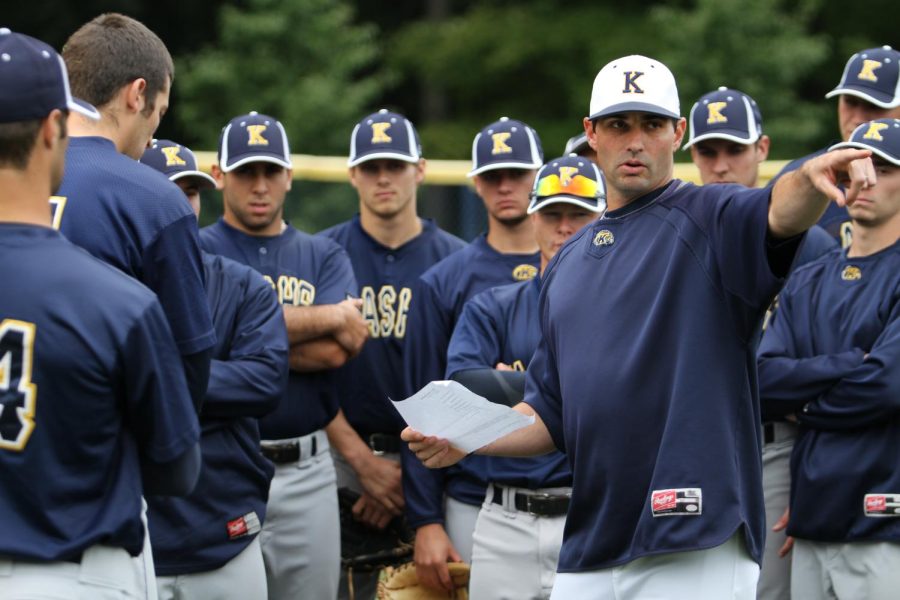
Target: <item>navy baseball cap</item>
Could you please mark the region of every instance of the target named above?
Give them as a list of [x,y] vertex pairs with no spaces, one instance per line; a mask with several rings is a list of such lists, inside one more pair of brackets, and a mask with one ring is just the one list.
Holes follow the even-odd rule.
[[223,129],[220,138],[218,154],[219,167],[224,172],[229,172],[242,165],[253,162],[267,162],[276,164],[288,169],[292,168],[291,157],[286,133],[281,123],[275,118],[252,111],[248,114],[233,118]]
[[540,168],[543,163],[543,153],[540,140],[536,131],[523,122],[502,116],[499,120],[484,127],[475,137],[472,147],[472,158],[473,168],[467,175],[471,177],[486,171],[507,168],[531,170]]
[[592,212],[601,213],[606,209],[606,182],[601,170],[589,159],[572,154],[567,156],[556,158],[543,165],[536,175],[527,214],[532,214],[551,204],[560,203],[574,204]]
[[709,139],[723,139],[747,145],[756,142],[762,134],[762,117],[757,104],[748,94],[722,86],[715,91],[703,95],[692,107],[689,119],[690,127],[689,140],[684,146],[684,150],[697,142]]
[[382,109],[364,118],[355,126],[351,135],[350,153],[347,166],[352,167],[366,161],[378,159],[393,159],[417,164],[422,157],[421,144],[416,130],[412,123],[401,114]]
[[41,41],[26,35],[15,33],[7,28],[0,28],[0,123],[20,122],[45,118],[54,109],[76,112],[94,120],[100,120],[100,115],[96,108],[85,102],[73,98],[69,86],[67,70],[63,59],[52,47]]
[[599,71],[594,81],[589,107],[589,120],[594,120],[602,117],[625,112],[644,112],[675,119],[680,119],[680,105],[675,78],[666,65],[654,59],[639,55],[631,55],[611,61]]
[[187,147],[170,140],[160,140],[154,139],[140,158],[140,162],[153,168],[167,176],[172,181],[187,178],[194,178],[201,188],[211,189],[216,187],[216,181],[209,175],[199,170],[195,154]]
[[846,64],[841,80],[837,87],[826,94],[826,98],[844,94],[856,96],[882,108],[889,109],[900,106],[900,51],[895,50],[890,46],[886,46],[864,50],[853,55]]
[[855,148],[871,150],[874,154],[895,165],[900,166],[900,119],[879,119],[861,124],[852,133],[849,140],[834,145],[828,150],[834,150],[844,148]]
[[589,142],[586,133],[581,133],[572,137],[567,141],[563,155],[564,154],[566,156],[573,153],[575,154],[579,154],[589,148]]

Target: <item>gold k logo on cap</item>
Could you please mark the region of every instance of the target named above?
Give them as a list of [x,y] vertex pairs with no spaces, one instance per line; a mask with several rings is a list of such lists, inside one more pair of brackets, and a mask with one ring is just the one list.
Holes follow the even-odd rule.
[[884,139],[880,132],[885,129],[889,128],[889,125],[887,123],[879,122],[870,122],[868,129],[863,136],[864,139],[868,139],[876,141],[883,141]]
[[882,67],[882,63],[879,61],[869,59],[865,59],[861,69],[857,77],[859,79],[873,82],[877,82],[878,78],[874,71]]
[[161,148],[161,149],[166,158],[166,166],[182,166],[187,164],[179,155],[181,148],[177,146],[169,146]]
[[720,112],[728,106],[727,102],[719,101],[717,102],[711,102],[707,105],[708,111],[707,124],[726,123],[728,122],[727,117]]
[[376,123],[372,123],[372,128],[373,134],[371,143],[390,143],[393,139],[387,134],[387,130],[393,125],[389,122],[378,122]]
[[247,125],[248,137],[248,145],[252,146],[255,145],[267,145],[269,144],[268,140],[261,135],[267,130],[267,125]]

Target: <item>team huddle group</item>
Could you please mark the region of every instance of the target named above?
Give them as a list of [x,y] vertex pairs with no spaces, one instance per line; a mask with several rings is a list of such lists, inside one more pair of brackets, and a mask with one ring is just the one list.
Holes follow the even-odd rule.
[[[175,141],[153,139],[175,80],[172,60],[162,41],[142,24],[121,14],[104,14],[80,27],[58,52],[32,37],[0,29],[0,584],[0,598],[306,599],[391,598],[391,591],[376,591],[378,573],[342,568],[341,526],[365,538],[408,526],[419,597],[493,599],[877,599],[895,597],[900,583],[900,53],[885,45],[852,55],[835,90],[842,141],[790,163],[767,187],[758,188],[758,169],[770,149],[759,105],[745,93],[722,86],[702,96],[682,119],[675,78],[663,63],[637,54],[611,61],[596,75],[583,128],[558,158],[546,157],[535,129],[505,116],[474,135],[470,178],[487,211],[487,231],[467,244],[416,213],[416,195],[427,168],[415,126],[400,113],[380,109],[349,127],[349,181],[360,197],[357,216],[311,236],[283,220],[283,205],[293,179],[288,136],[278,118],[250,111],[224,124],[211,175],[201,171],[191,150]],[[443,378],[456,380],[481,396],[533,417],[534,423],[467,455],[446,441],[407,428],[391,403]],[[219,190],[225,213],[215,224],[198,230],[201,189]],[[674,155],[688,148],[704,185],[673,179]],[[450,562],[472,565],[467,586],[451,577]]]

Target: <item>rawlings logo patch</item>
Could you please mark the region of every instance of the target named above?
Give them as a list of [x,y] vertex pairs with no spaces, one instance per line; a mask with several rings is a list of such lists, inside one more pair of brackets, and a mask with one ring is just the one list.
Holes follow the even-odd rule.
[[253,511],[231,521],[226,524],[229,539],[235,539],[258,533],[261,529],[261,524],[255,511]]
[[698,488],[680,488],[676,489],[654,490],[651,495],[651,512],[654,517],[669,516],[694,516],[702,514],[702,490]]
[[886,493],[882,494],[866,494],[864,498],[864,514],[868,517],[900,517],[900,494],[896,493]]

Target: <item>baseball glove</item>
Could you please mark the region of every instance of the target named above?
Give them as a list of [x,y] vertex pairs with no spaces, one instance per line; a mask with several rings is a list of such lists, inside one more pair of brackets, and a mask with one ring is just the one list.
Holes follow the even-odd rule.
[[432,589],[420,584],[417,578],[415,564],[411,562],[395,567],[386,567],[380,574],[378,583],[376,600],[468,600],[467,588],[470,568],[468,564],[459,562],[448,563],[450,576],[456,589],[453,593]]

